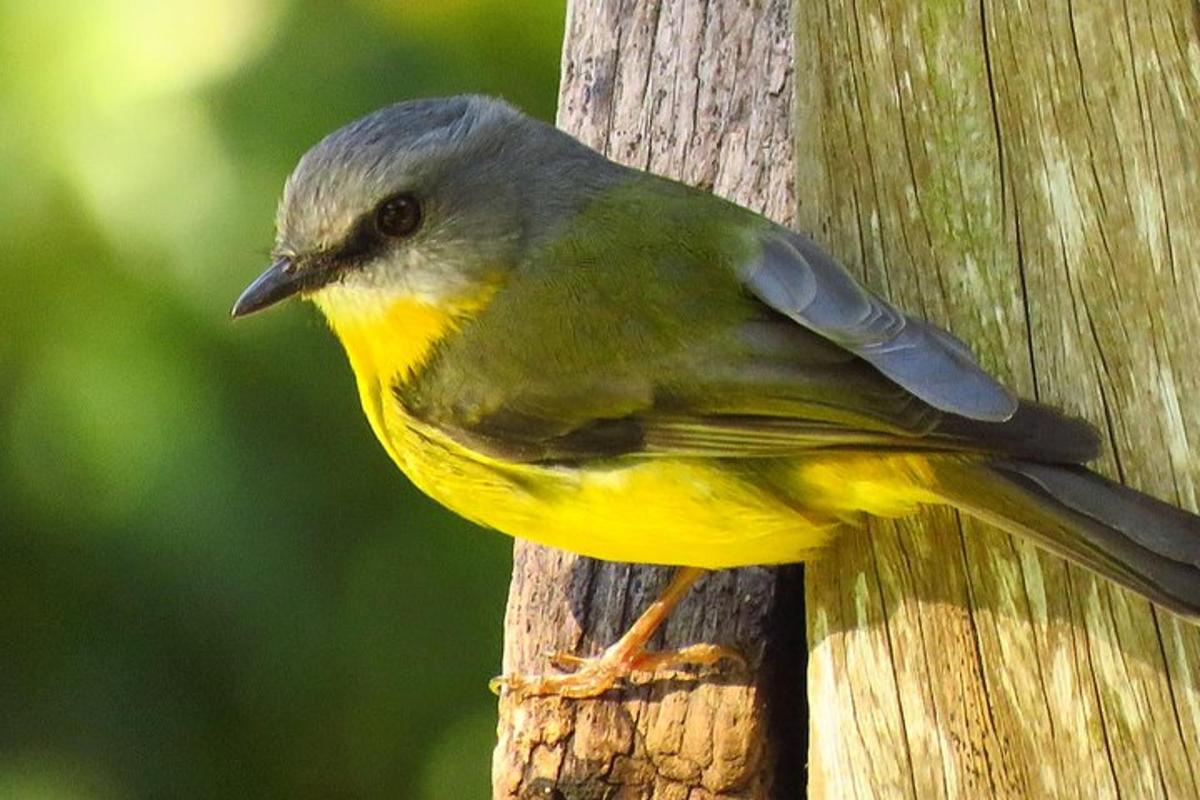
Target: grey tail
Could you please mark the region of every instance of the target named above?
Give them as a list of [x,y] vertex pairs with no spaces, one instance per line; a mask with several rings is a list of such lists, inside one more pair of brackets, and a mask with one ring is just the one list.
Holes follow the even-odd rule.
[[965,467],[962,463],[939,470],[938,485],[946,500],[967,514],[1034,541],[1042,547],[1117,582],[1153,602],[1182,616],[1200,620],[1200,517],[1102,477],[1083,467],[1000,460]]

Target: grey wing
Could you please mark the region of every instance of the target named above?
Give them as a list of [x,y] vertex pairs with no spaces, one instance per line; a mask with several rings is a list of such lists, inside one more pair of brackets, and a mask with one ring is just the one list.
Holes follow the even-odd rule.
[[999,422],[1011,418],[1018,406],[1017,398],[979,365],[966,345],[948,333],[920,319],[909,316],[862,286],[836,261],[803,235],[777,228],[765,234],[759,257],[741,267],[740,279],[757,298],[779,312],[860,357],[897,384],[935,408],[977,420]]

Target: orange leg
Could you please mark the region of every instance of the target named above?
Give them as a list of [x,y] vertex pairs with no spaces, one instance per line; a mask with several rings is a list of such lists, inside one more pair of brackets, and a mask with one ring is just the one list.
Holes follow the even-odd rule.
[[[551,664],[567,673],[532,676],[504,676],[491,680],[490,687],[497,693],[503,690],[522,695],[555,695],[573,698],[590,698],[604,693],[624,679],[634,683],[644,683],[655,678],[655,674],[690,666],[713,666],[725,658],[744,667],[745,661],[738,652],[729,648],[708,644],[693,645],[674,651],[649,652],[645,649],[649,640],[705,571],[697,568],[686,567],[678,569],[667,587],[620,639],[596,658],[585,658],[566,653],[557,653],[551,656]],[[678,678],[695,678],[692,674],[670,676]]]

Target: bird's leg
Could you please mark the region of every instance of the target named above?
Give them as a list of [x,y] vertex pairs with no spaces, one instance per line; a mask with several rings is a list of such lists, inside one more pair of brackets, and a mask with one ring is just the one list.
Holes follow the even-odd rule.
[[[647,651],[646,646],[649,640],[705,571],[698,568],[685,567],[677,570],[668,586],[621,638],[597,657],[585,658],[562,652],[551,655],[551,663],[567,673],[532,676],[504,676],[493,679],[490,685],[493,691],[505,690],[520,695],[555,695],[573,698],[589,698],[603,694],[623,679],[636,683],[644,683],[654,678],[656,673],[688,666],[712,666],[725,659],[744,666],[745,662],[741,654],[730,648],[707,644],[698,644],[671,651]],[[686,678],[695,676],[680,674],[671,677]]]

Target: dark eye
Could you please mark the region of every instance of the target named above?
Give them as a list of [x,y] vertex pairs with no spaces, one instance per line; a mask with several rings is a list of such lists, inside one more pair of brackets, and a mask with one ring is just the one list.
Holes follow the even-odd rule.
[[413,195],[399,194],[385,200],[377,207],[375,221],[376,227],[381,234],[390,237],[403,237],[413,234],[421,223],[421,211],[419,203]]

